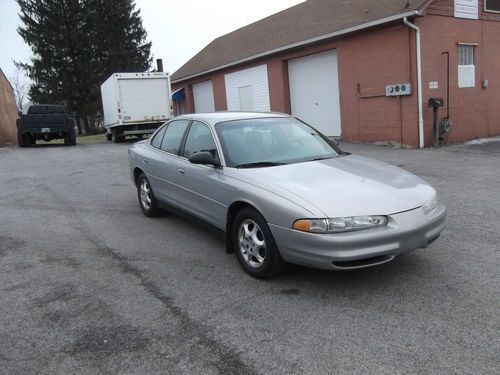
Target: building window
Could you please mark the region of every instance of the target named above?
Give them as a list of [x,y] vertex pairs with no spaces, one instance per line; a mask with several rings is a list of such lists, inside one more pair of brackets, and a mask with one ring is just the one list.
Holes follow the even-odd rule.
[[466,44],[459,44],[458,49],[458,84],[459,88],[475,87],[475,76],[474,53],[474,45]]
[[500,0],[485,0],[484,4],[484,8],[486,12],[489,12],[500,13]]
[[459,65],[474,65],[474,46],[472,45],[459,45]]

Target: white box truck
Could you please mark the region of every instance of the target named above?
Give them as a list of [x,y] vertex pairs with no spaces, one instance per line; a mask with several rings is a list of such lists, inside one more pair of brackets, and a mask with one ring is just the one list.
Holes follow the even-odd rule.
[[144,135],[153,133],[160,125],[172,117],[171,87],[169,74],[164,72],[148,72],[144,73],[113,73],[101,86],[101,93],[104,116],[104,123],[107,132],[106,136],[109,141],[120,142],[128,136],[135,136],[141,139]]

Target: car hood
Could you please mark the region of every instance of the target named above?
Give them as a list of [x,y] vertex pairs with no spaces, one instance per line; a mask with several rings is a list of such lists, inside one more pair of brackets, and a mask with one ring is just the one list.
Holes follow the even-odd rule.
[[420,178],[406,171],[386,163],[363,157],[350,155],[331,159],[273,167],[244,169],[237,170],[240,179],[263,186],[276,192],[287,192],[289,196],[295,196],[310,203],[328,217],[337,217],[367,215],[387,215],[413,209],[421,206],[434,196],[435,191],[430,185]]

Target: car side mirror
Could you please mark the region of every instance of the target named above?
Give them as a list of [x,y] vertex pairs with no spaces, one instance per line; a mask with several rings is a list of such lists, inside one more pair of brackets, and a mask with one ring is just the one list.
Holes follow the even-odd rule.
[[210,165],[214,165],[212,166],[216,167],[220,166],[220,163],[213,156],[210,152],[206,151],[202,151],[192,155],[189,157],[189,161],[193,164]]
[[332,138],[329,138],[334,145],[338,147],[339,146],[339,142],[336,138],[330,137]]

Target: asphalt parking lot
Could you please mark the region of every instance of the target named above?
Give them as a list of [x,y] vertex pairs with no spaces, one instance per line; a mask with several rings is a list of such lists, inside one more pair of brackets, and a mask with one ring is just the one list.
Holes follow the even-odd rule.
[[417,373],[498,374],[500,370],[500,141],[483,144],[445,147],[438,150],[402,150],[375,146],[343,144],[345,150],[387,161],[423,177],[437,189],[448,210],[447,228],[436,243],[376,268],[351,272],[329,272],[291,266],[284,275],[267,281],[252,279],[241,270],[234,255],[226,255],[224,235],[193,219],[171,213],[155,220],[142,216],[127,168],[127,144],[88,144],[75,147],[40,146],[30,149],[0,148],[0,374],[252,374]]

